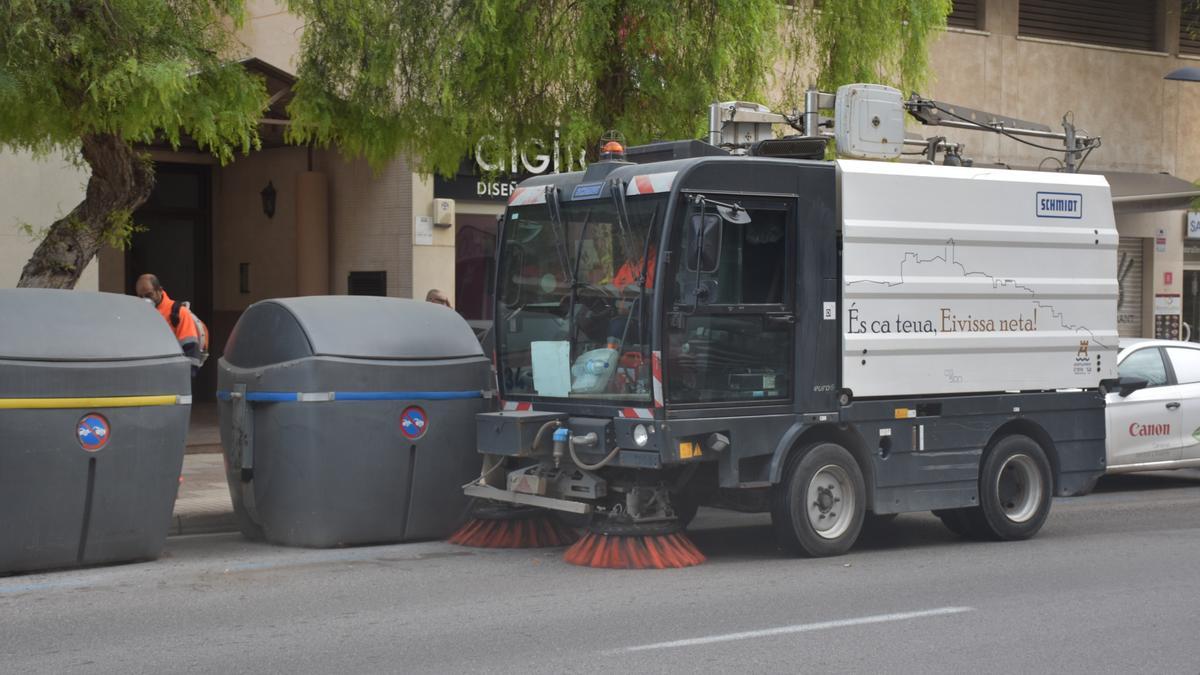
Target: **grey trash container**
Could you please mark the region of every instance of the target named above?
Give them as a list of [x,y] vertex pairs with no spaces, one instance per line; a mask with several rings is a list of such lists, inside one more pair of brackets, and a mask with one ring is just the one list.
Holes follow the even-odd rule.
[[159,556],[167,534],[178,489],[190,413],[190,366],[164,319],[142,299],[114,294],[41,289],[0,289],[0,573],[151,559]]
[[474,416],[483,411],[491,377],[490,364],[468,324],[452,310],[430,303],[404,299],[355,296],[322,296],[262,301],[247,308],[235,326],[219,363],[218,402],[228,481],[236,515],[246,536],[285,545],[322,547],[447,537],[465,516],[468,504],[460,486],[479,474],[479,460],[475,449]]

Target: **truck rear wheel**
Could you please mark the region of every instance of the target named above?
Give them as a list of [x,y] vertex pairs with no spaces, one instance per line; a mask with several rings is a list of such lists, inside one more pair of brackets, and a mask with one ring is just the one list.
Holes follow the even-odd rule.
[[792,455],[787,462],[782,483],[772,487],[771,500],[772,521],[779,546],[789,554],[813,557],[840,555],[851,548],[860,534],[865,516],[866,498],[865,483],[859,466],[848,450],[834,443],[818,443]]
[[980,506],[967,510],[972,534],[978,538],[998,540],[1018,540],[1030,538],[1041,529],[1050,511],[1053,488],[1051,467],[1041,446],[1031,438],[1021,435],[1012,435],[1004,438],[994,445],[984,460],[979,483]]

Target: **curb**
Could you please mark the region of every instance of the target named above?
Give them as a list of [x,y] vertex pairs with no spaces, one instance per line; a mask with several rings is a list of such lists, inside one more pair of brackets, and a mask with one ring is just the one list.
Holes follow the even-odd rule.
[[236,519],[232,512],[217,512],[213,513],[189,514],[173,514],[168,536],[223,533],[235,533],[239,531]]

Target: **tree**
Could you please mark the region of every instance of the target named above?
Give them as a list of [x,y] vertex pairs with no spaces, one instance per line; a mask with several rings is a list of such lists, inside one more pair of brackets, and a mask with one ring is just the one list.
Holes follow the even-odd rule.
[[[336,145],[344,154],[365,156],[376,167],[402,153],[413,158],[419,171],[451,175],[482,138],[492,137],[502,148],[559,137],[561,147],[592,148],[603,131],[617,128],[632,143],[702,135],[706,108],[713,100],[761,100],[776,65],[816,65],[817,83],[826,88],[854,80],[916,85],[927,72],[927,41],[949,13],[950,0],[796,0],[792,5],[766,0],[288,0],[288,8],[306,20],[287,138],[294,143]],[[153,184],[153,165],[135,150],[138,144],[164,139],[176,145],[186,135],[225,162],[258,146],[257,121],[268,103],[263,83],[236,64],[234,33],[244,17],[243,0],[6,0],[0,8],[0,147],[42,153],[65,149],[91,168],[85,200],[51,226],[23,271],[20,286],[72,287],[103,243],[126,244],[132,231],[132,212],[147,199]]]
[[153,164],[134,147],[161,138],[178,145],[185,134],[226,162],[237,149],[246,152],[258,145],[257,123],[268,102],[264,83],[226,56],[233,53],[232,31],[239,25],[244,10],[242,0],[6,0],[0,8],[0,148],[44,153],[62,151],[91,168],[84,198],[70,213],[51,224],[22,273],[18,286],[72,288],[103,243],[124,245],[132,232],[132,212],[147,199],[154,184]]
[[593,147],[604,130],[619,129],[631,144],[661,138],[695,137],[702,129],[704,108],[714,100],[759,95],[776,53],[780,5],[774,0],[430,0],[421,3],[368,0],[331,7],[325,0],[289,0],[289,7],[307,21],[302,43],[295,98],[289,109],[293,141],[332,144],[379,164],[398,153],[412,154],[423,171],[451,174],[484,136],[503,143],[551,138],[557,128],[563,146]]
[[415,156],[419,170],[452,174],[483,136],[499,139],[502,147],[561,134],[563,146],[592,147],[606,129],[619,129],[631,143],[702,135],[706,108],[714,100],[760,100],[768,74],[783,59],[785,100],[796,102],[789,94],[803,90],[794,73],[817,71],[816,84],[826,89],[852,81],[887,82],[906,88],[920,84],[927,74],[927,45],[934,32],[945,25],[951,0],[815,0],[802,0],[786,7],[775,0],[432,0],[420,4],[368,0],[333,9],[324,0],[289,0],[291,10],[307,19],[290,131],[293,141],[336,145],[379,164],[399,152]]
[[[831,92],[841,85],[859,82],[889,84],[907,93],[925,84],[929,78],[928,57],[929,42],[944,28],[953,4],[950,0],[806,0],[790,23],[790,64],[811,64],[816,70],[816,87]],[[819,12],[812,6],[819,5]]]

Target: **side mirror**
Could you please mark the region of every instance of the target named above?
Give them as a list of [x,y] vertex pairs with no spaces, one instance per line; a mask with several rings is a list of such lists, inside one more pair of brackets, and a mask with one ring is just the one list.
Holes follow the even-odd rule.
[[1119,393],[1121,397],[1125,397],[1139,390],[1148,386],[1148,381],[1144,379],[1131,377],[1119,377]]
[[692,215],[690,222],[687,252],[685,265],[688,271],[709,274],[716,272],[719,266],[723,224],[723,219],[716,214]]
[[1135,392],[1148,386],[1149,382],[1145,379],[1125,376],[1117,378],[1102,380],[1101,385],[1103,393],[1118,393],[1120,397],[1124,398]]

